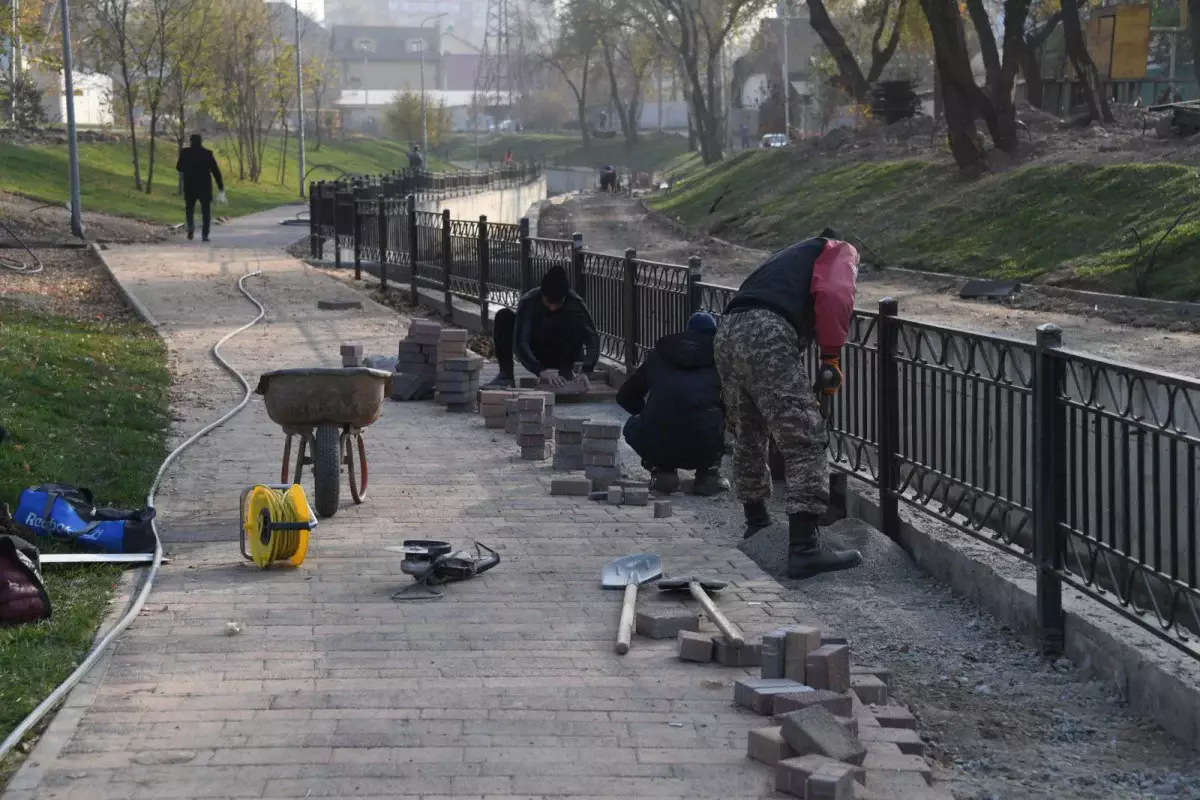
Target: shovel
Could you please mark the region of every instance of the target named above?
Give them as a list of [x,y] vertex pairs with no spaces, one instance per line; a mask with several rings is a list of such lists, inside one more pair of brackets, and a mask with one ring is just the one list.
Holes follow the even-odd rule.
[[607,589],[625,589],[616,645],[616,653],[623,654],[628,652],[631,641],[637,592],[639,585],[654,581],[662,576],[661,560],[659,556],[650,554],[637,554],[622,557],[614,560],[605,565],[602,571],[602,586]]
[[727,586],[726,582],[701,579],[693,577],[660,580],[658,586],[661,592],[689,590],[693,598],[698,601],[709,618],[731,642],[734,646],[739,648],[745,645],[745,638],[740,628],[729,621],[708,596],[707,591],[719,591]]

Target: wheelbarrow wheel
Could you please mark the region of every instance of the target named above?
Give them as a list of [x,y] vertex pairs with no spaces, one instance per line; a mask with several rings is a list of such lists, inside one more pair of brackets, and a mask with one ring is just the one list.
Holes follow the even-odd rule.
[[342,439],[340,427],[330,424],[323,424],[316,428],[313,462],[314,491],[315,509],[318,515],[325,518],[334,516],[339,508],[340,490],[340,475],[342,460]]

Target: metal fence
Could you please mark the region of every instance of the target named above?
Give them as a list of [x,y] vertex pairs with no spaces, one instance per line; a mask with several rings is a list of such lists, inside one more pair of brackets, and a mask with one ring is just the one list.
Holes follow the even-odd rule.
[[[829,449],[832,468],[878,488],[884,533],[899,538],[901,504],[1024,561],[1036,581],[1042,634],[1047,652],[1062,648],[1062,585],[1120,612],[1192,656],[1200,658],[1200,543],[1200,382],[1064,350],[1056,327],[1042,326],[1035,344],[900,318],[897,303],[885,299],[876,312],[855,311],[841,361],[846,382],[832,402]],[[720,314],[737,290],[704,282],[698,257],[685,266],[641,260],[632,249],[619,256],[589,251],[578,234],[570,241],[530,237],[528,221],[505,225],[416,211],[414,201],[360,196],[336,208],[352,215],[347,246],[339,217],[328,227],[314,216],[311,229],[315,252],[337,231],[338,243],[354,252],[357,277],[365,261],[377,270],[382,284],[406,279],[413,295],[424,288],[477,305],[482,327],[490,330],[491,306],[512,307],[553,266],[562,266],[593,314],[604,356],[633,370],[660,336],[682,330],[689,315],[698,309]],[[313,192],[314,202],[326,202],[326,194]]]

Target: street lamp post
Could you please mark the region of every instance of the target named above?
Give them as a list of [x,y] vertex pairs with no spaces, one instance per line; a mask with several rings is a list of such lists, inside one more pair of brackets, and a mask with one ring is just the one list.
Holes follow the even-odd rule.
[[300,30],[300,14],[298,6],[299,0],[295,0],[295,28],[296,74],[298,120],[298,159],[299,181],[299,195],[302,200],[306,197],[305,178],[306,173],[305,128],[302,71],[301,41]]
[[69,173],[71,204],[71,230],[73,235],[82,239],[84,235],[81,213],[80,185],[73,80],[73,64],[70,35],[68,0],[59,0],[63,46],[63,61],[64,89],[67,118],[67,129],[69,153]]
[[786,4],[781,2],[776,6],[777,14],[781,21],[782,28],[782,98],[785,126],[784,135],[790,143],[790,90],[788,56],[788,47],[787,26],[788,20]]
[[422,137],[422,154],[428,165],[428,163],[427,110],[425,87],[425,52],[427,48],[427,42],[423,33],[426,24],[431,21],[446,16],[448,12],[444,12],[428,17],[422,21],[419,27],[422,31],[420,53],[421,57],[420,64],[421,117]]

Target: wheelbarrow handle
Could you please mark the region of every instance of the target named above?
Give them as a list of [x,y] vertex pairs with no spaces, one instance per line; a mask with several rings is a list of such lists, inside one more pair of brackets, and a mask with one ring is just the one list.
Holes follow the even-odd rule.
[[627,653],[630,648],[634,619],[634,612],[638,588],[637,583],[631,582],[625,587],[616,645],[616,652],[623,655]]
[[699,582],[693,581],[689,583],[690,593],[700,604],[709,618],[731,642],[736,647],[742,647],[745,643],[745,638],[742,630],[728,620],[725,616],[714,604]]

